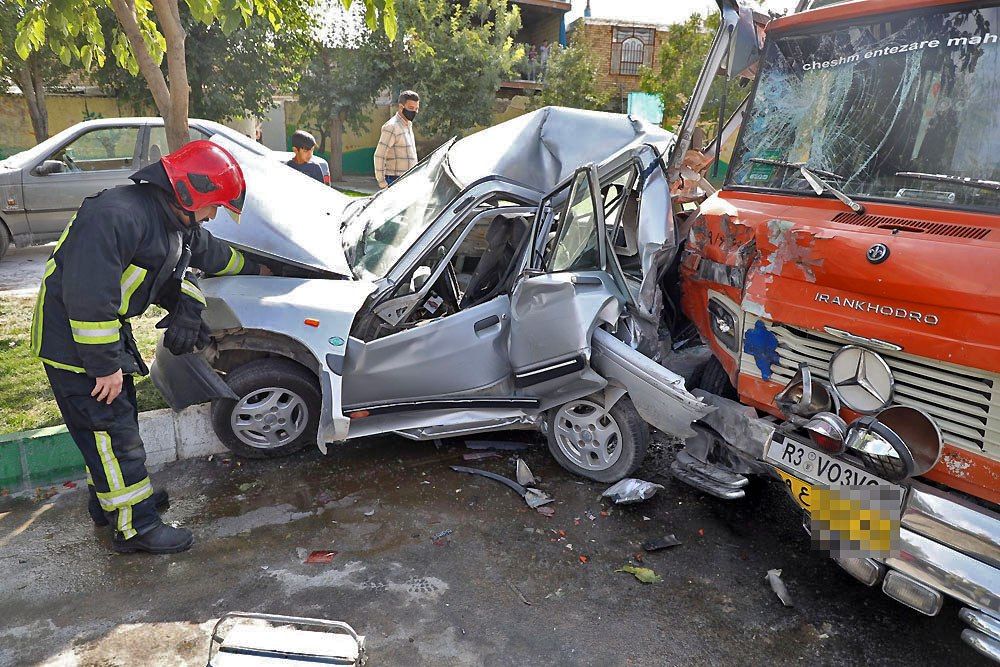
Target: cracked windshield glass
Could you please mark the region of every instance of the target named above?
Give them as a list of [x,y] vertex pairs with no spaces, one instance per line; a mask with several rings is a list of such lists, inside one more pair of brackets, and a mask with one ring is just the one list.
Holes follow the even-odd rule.
[[447,152],[453,142],[448,142],[390,187],[379,193],[349,221],[344,234],[344,243],[352,269],[358,278],[377,279],[385,275],[396,262],[459,193],[459,188],[451,176],[447,167]]
[[877,21],[846,25],[827,32],[783,37],[771,41],[739,151],[739,165],[732,175],[730,185],[802,192],[811,190],[798,168],[754,161],[765,160],[803,163],[813,170],[824,170],[826,179],[852,197],[990,211],[1000,211],[1000,7],[992,6],[957,10],[884,15]]

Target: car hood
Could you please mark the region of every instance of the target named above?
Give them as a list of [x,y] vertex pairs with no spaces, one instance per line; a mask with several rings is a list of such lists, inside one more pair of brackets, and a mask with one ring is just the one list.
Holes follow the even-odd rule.
[[210,139],[230,151],[240,164],[245,178],[247,191],[242,214],[238,217],[221,207],[217,216],[204,225],[214,236],[245,250],[311,270],[351,278],[352,274],[345,255],[340,232],[345,209],[353,199],[305,175],[277,164],[271,159],[257,155],[218,133]]
[[457,141],[448,153],[448,166],[464,187],[487,176],[502,176],[529,186],[541,192],[549,192],[580,167],[592,163],[600,164],[617,153],[631,146],[651,143],[664,156],[675,139],[675,135],[659,127],[627,115],[557,107],[545,107],[481,131]]

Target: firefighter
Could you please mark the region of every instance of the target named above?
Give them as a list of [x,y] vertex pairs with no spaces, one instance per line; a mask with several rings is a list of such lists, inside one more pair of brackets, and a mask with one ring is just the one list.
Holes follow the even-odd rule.
[[85,200],[63,233],[46,265],[32,324],[32,349],[43,364],[63,419],[86,463],[91,516],[98,525],[114,524],[113,550],[120,552],[177,553],[189,549],[193,542],[192,532],[163,523],[157,509],[166,505],[166,493],[154,490],[145,467],[146,456],[139,431],[133,375],[148,373],[131,333],[129,319],[143,313],[154,302],[169,312],[156,326],[165,329],[163,343],[174,354],[187,354],[209,342],[208,331],[200,316],[206,302],[188,265],[211,275],[252,274],[268,271],[200,228],[200,223],[214,217],[220,204],[239,215],[246,192],[240,165],[225,149],[209,141],[195,141],[130,176],[134,184],[106,190]]

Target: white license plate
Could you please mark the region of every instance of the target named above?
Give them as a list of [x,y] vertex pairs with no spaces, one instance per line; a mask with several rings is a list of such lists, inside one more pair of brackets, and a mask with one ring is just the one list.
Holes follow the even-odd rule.
[[840,486],[885,486],[898,489],[901,488],[858,467],[828,455],[812,447],[780,433],[775,433],[773,438],[765,453],[766,461],[813,484],[827,487]]

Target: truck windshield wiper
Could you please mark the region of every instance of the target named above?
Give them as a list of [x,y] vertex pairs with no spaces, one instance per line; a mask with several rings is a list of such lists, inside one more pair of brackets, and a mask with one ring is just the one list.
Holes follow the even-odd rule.
[[865,210],[864,206],[854,200],[841,190],[835,187],[820,177],[822,176],[839,180],[844,180],[843,176],[827,171],[810,167],[805,162],[793,162],[763,158],[749,158],[750,162],[782,167],[788,169],[798,169],[802,177],[811,187],[817,195],[821,195],[825,192],[829,192],[853,211],[858,214],[863,214]]
[[933,174],[929,173],[901,171],[894,174],[900,176],[923,180],[951,183],[977,188],[989,190],[1000,191],[1000,181],[970,178],[944,174]]

